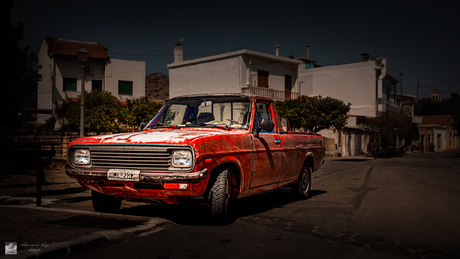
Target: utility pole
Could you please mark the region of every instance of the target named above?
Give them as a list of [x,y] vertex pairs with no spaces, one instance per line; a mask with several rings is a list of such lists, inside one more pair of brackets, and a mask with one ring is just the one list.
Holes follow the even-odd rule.
[[419,87],[420,83],[418,81],[417,83],[417,99],[419,99]]
[[401,95],[400,100],[401,110],[401,114],[403,114],[403,74],[401,71],[400,75],[401,79]]
[[84,137],[84,104],[85,84],[85,75],[86,63],[88,59],[90,53],[88,51],[83,45],[82,48],[78,51],[77,56],[81,65],[81,76],[82,80],[81,87],[81,94],[80,98],[81,102],[80,126],[80,137]]

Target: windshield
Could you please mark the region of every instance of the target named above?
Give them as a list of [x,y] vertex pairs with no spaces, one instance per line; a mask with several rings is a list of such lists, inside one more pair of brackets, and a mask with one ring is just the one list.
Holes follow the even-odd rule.
[[201,97],[192,97],[170,100],[155,118],[149,123],[148,128],[161,127],[170,127],[174,128],[181,127],[196,127],[200,126],[213,127],[220,127],[242,129],[246,129],[249,127],[250,109],[250,98],[239,96],[205,96]]

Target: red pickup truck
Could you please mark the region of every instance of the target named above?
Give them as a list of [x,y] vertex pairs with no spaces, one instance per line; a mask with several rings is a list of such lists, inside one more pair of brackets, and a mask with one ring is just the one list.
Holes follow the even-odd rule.
[[222,218],[226,216],[230,199],[241,198],[288,186],[292,188],[293,196],[302,199],[308,198],[311,185],[311,173],[319,169],[324,162],[325,152],[324,141],[320,134],[308,133],[286,132],[282,129],[279,116],[273,100],[264,97],[241,94],[223,94],[221,95],[196,95],[173,98],[166,104],[141,132],[88,137],[77,139],[71,142],[68,147],[68,164],[66,168],[66,174],[77,179],[83,187],[92,191],[93,206],[96,211],[111,212],[119,209],[122,199],[161,201],[172,204],[181,199],[194,198],[202,199],[209,207],[212,218]]

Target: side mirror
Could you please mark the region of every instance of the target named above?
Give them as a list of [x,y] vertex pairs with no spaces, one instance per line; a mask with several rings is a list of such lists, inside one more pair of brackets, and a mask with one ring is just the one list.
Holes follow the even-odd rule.
[[143,130],[146,125],[146,123],[145,122],[141,122],[137,131],[139,131],[137,132],[143,131]]
[[262,129],[268,132],[270,132],[272,131],[274,127],[274,123],[269,120],[264,118],[259,124],[259,126],[254,134],[254,136],[258,138],[259,136],[259,134]]

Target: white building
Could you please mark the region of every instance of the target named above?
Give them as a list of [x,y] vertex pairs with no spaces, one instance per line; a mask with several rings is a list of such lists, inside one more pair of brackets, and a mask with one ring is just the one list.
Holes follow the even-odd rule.
[[174,63],[168,65],[169,70],[170,86],[169,92],[171,98],[176,96],[193,94],[232,93],[245,93],[265,96],[280,100],[295,98],[299,97],[298,79],[298,66],[303,63],[298,60],[258,52],[245,49],[233,52],[191,60],[183,61],[183,53],[182,46],[175,46],[175,59]]
[[353,63],[341,65],[310,68],[313,66],[299,66],[299,82],[301,95],[330,97],[342,100],[346,104],[351,102],[351,109],[347,115],[348,119],[347,126],[343,128],[341,132],[329,130],[324,130],[319,133],[326,137],[327,151],[330,154],[335,154],[345,156],[349,156],[366,154],[371,152],[369,144],[371,141],[369,134],[361,129],[359,121],[359,117],[376,117],[387,111],[398,114],[402,114],[401,92],[397,85],[401,80],[393,73],[387,69],[387,63],[385,57],[380,57],[373,60],[369,59],[367,54],[363,54],[363,61],[358,63]]
[[38,82],[38,86],[37,109],[43,113],[37,115],[37,123],[43,124],[51,116],[52,112],[56,106],[68,98],[72,99],[79,98],[81,91],[82,82],[81,73],[81,65],[78,60],[77,53],[84,46],[89,52],[89,57],[86,65],[85,90],[90,91],[96,90],[103,91],[108,91],[121,100],[137,98],[141,97],[145,95],[145,62],[115,59],[111,59],[108,55],[105,48],[99,43],[95,42],[87,42],[61,39],[49,37],[45,37],[38,54],[38,65],[42,67],[39,72],[42,76],[42,80]]
[[348,115],[375,117],[385,111],[401,114],[402,109],[400,95],[397,91],[397,84],[400,80],[396,75],[386,68],[386,60],[383,56],[374,60],[368,60],[361,62],[334,66],[318,67],[311,69],[306,69],[302,66],[299,66],[299,78],[301,95],[314,96],[329,96],[351,104],[351,109]]
[[418,125],[419,143],[426,152],[431,149],[434,151],[441,151],[454,149],[458,149],[460,145],[459,136],[458,132],[453,128],[454,120],[453,115],[437,115],[433,116],[420,116],[420,121],[416,124]]

